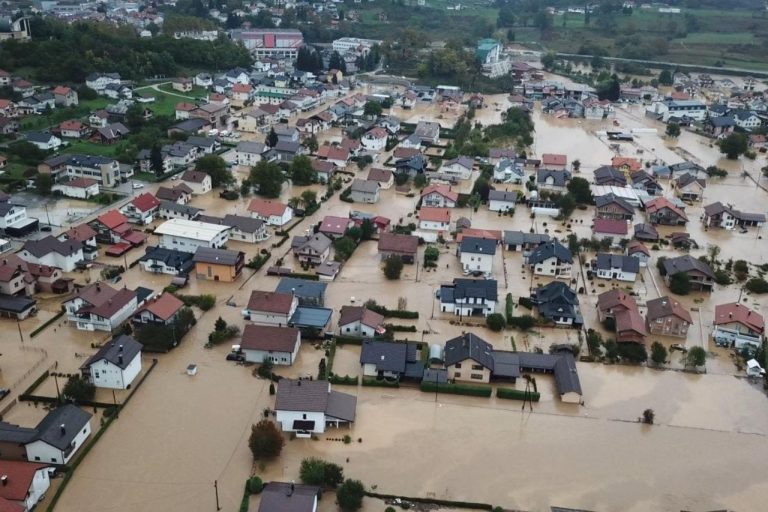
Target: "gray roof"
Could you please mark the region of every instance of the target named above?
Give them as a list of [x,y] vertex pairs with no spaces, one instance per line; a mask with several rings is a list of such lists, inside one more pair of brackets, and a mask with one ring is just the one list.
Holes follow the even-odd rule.
[[193,262],[212,263],[226,265],[235,265],[242,256],[243,252],[199,246],[196,251],[193,258]]
[[597,208],[601,208],[607,205],[615,203],[619,205],[623,209],[630,213],[634,213],[634,207],[624,199],[611,193],[604,195],[595,197],[595,205]]
[[405,372],[407,357],[407,344],[402,342],[390,342],[367,340],[363,344],[360,357],[360,364],[370,364],[375,365],[377,371],[384,371],[401,373]]
[[300,328],[308,328],[323,329],[327,327],[330,322],[333,313],[333,309],[313,306],[300,305],[296,309],[294,314],[289,321],[289,325]]
[[440,289],[440,296],[441,302],[452,303],[458,299],[471,298],[477,298],[495,301],[498,299],[497,280],[470,279],[456,278],[452,284],[442,285]]
[[14,443],[21,445],[32,442],[37,433],[35,429],[20,426],[4,422],[0,422],[0,442]]
[[21,295],[11,295],[0,293],[0,312],[21,313],[33,307],[37,303],[36,299]]
[[186,141],[186,143],[197,147],[204,148],[213,148],[216,144],[216,139],[207,137],[194,136],[190,136]]
[[321,412],[342,420],[353,421],[355,417],[356,397],[351,395],[330,390],[330,384],[326,381],[319,381],[283,379],[279,382],[276,395],[275,410],[306,412]]
[[38,432],[37,439],[61,450],[67,450],[75,438],[89,422],[92,416],[75,405],[69,404],[60,407],[52,411],[37,425],[36,429]]
[[274,291],[281,293],[289,293],[293,292],[298,298],[323,299],[325,295],[327,284],[322,282],[289,277],[283,277]]
[[258,142],[246,141],[242,141],[237,144],[236,150],[239,152],[254,154],[261,154],[265,152],[267,148],[264,143]]
[[42,257],[53,252],[66,256],[73,255],[83,248],[83,243],[76,240],[68,240],[63,242],[50,235],[40,239],[27,241],[22,248],[34,256],[38,258]]
[[684,255],[678,257],[666,259],[663,263],[667,275],[672,276],[682,272],[687,273],[691,271],[698,271],[710,278],[714,279],[714,274],[709,265],[700,260],[689,255]]
[[190,215],[191,217],[204,210],[202,209],[187,205],[183,205],[172,201],[164,200],[160,200],[160,208],[163,209],[183,214]]
[[549,169],[539,169],[537,172],[537,183],[541,184],[545,183],[547,179],[551,177],[553,181],[553,186],[564,187],[571,178],[571,175],[569,171]]
[[261,497],[258,512],[314,512],[315,502],[321,491],[320,487],[300,484],[277,482],[269,482],[264,487],[261,493]]
[[50,133],[33,132],[29,132],[26,136],[27,141],[31,142],[44,143],[48,143],[54,135]]
[[180,122],[172,126],[171,129],[178,130],[186,132],[196,132],[209,123],[203,119],[199,118],[191,118]]
[[735,126],[736,123],[733,117],[722,115],[724,116],[709,117],[706,122],[710,124],[714,127],[726,127]]
[[423,121],[419,121],[415,129],[414,133],[422,139],[432,139],[438,136],[440,131],[440,127],[439,123],[433,122]]
[[517,192],[511,192],[496,190],[490,190],[488,196],[488,200],[503,201],[508,202],[515,203],[518,197]]
[[503,240],[506,245],[539,244],[549,242],[550,238],[548,234],[531,233],[519,231],[504,231]]
[[126,335],[122,335],[106,343],[80,367],[81,369],[88,368],[94,363],[105,360],[122,369],[125,369],[141,351],[143,346],[131,336]]
[[495,255],[497,242],[495,240],[471,237],[463,237],[460,247],[460,252],[463,253],[486,254]]
[[576,307],[579,303],[576,293],[572,290],[565,283],[558,281],[550,283],[535,290],[532,294],[532,298],[536,304],[540,315],[550,319],[558,317],[572,318],[576,321],[580,321],[581,317]]
[[244,233],[255,233],[261,231],[264,227],[265,222],[263,220],[250,217],[228,214],[222,218],[214,216],[202,215],[198,216],[196,220],[203,222],[231,227],[236,229]]
[[447,377],[447,371],[441,368],[437,369],[425,368],[423,373],[422,380],[424,382],[430,382],[440,384],[445,384],[448,382]]
[[626,272],[639,273],[639,259],[629,256],[605,253],[597,253],[597,261],[596,265],[598,269],[605,270],[609,270],[613,268],[621,268],[622,271]]
[[472,333],[465,333],[465,334],[447,341],[445,345],[444,362],[446,366],[451,366],[467,359],[471,359],[492,371],[494,370],[494,359],[492,355],[493,349],[492,345]]
[[626,185],[627,181],[624,172],[611,166],[604,166],[597,168],[594,172],[595,183],[599,185],[611,182],[618,182]]
[[278,141],[274,149],[277,151],[282,152],[296,154],[301,150],[301,144],[297,142],[285,141]]
[[677,187],[684,187],[692,183],[697,182],[704,188],[706,187],[706,180],[701,178],[697,178],[697,176],[693,174],[689,173],[685,173],[677,178]]
[[553,241],[539,245],[530,255],[528,258],[528,263],[532,265],[545,261],[554,256],[559,260],[569,263],[573,262],[572,254],[570,250],[555,239]]
[[378,181],[359,179],[354,179],[351,185],[351,191],[372,194],[376,193],[379,190],[380,186]]
[[494,360],[494,368],[493,372],[494,376],[512,378],[516,378],[520,376],[520,359],[517,353],[505,351],[499,351],[495,350],[491,353]]
[[635,238],[641,239],[656,240],[659,238],[658,232],[654,226],[650,224],[644,223],[639,223],[634,226],[634,230]]
[[292,249],[301,249],[308,246],[321,254],[331,246],[332,242],[326,235],[318,232],[310,236],[296,236],[292,239],[291,244]]

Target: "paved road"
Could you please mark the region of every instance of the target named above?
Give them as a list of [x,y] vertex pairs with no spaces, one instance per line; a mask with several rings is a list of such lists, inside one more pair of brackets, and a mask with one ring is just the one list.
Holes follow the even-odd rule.
[[149,85],[145,86],[134,89],[134,91],[139,91],[145,89],[151,89],[159,93],[191,100],[196,100],[199,98],[184,95],[160,89],[159,86],[169,84],[172,82],[162,82],[157,84]]
[[[760,71],[750,69],[731,67],[722,67],[693,64],[671,63],[671,62],[622,58],[614,57],[603,57],[603,59],[609,62],[622,62],[637,63],[650,66],[658,66],[663,68],[674,67],[684,70],[687,68],[694,69],[701,69],[713,72],[717,74],[734,74],[749,75],[761,77],[768,77],[768,72]],[[559,57],[567,57],[588,59],[592,59],[594,55],[585,54],[555,53]]]

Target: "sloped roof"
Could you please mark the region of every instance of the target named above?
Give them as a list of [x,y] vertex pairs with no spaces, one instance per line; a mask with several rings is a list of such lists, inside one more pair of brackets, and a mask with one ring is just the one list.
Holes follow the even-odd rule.
[[649,322],[660,318],[664,318],[670,316],[675,316],[683,320],[689,324],[692,324],[692,319],[689,311],[682,306],[677,300],[669,296],[666,296],[646,301],[647,312],[646,316]]
[[700,260],[689,255],[685,255],[667,259],[663,262],[666,273],[670,276],[672,276],[682,272],[687,273],[696,270],[713,279],[715,276],[709,265]]
[[720,304],[715,307],[715,313],[714,324],[718,325],[736,322],[741,324],[756,332],[761,333],[764,331],[764,317],[759,313],[754,311],[739,303],[734,302],[732,303]]
[[492,371],[494,370],[493,346],[481,338],[471,333],[466,333],[458,337],[445,341],[444,362],[446,366],[451,366],[467,359],[471,359]]
[[458,201],[459,194],[451,189],[448,185],[440,184],[433,184],[424,188],[421,194],[421,198],[433,193],[435,193],[442,196],[454,202]]
[[165,321],[166,321],[173,317],[178,311],[184,307],[184,302],[179,299],[174,295],[165,291],[158,297],[153,298],[144,304],[137,312],[137,314],[145,310],[150,312],[155,316]]
[[449,208],[444,208],[427,207],[419,209],[419,219],[422,221],[449,222],[451,217],[451,212]]
[[118,367],[124,370],[142,350],[143,345],[130,336],[126,335],[122,335],[108,342],[107,342],[81,366],[81,369],[88,368],[94,363],[105,360]]
[[626,220],[597,218],[593,220],[593,232],[598,233],[603,233],[621,235],[626,235],[628,232],[628,227],[629,225]]
[[376,329],[382,325],[384,320],[384,316],[361,306],[342,306],[338,323],[339,326],[343,326],[358,321],[363,325]]
[[254,290],[252,292],[248,302],[247,309],[254,311],[263,311],[282,314],[286,314],[290,313],[293,300],[293,295],[290,293],[282,293]]
[[149,193],[144,193],[137,196],[130,203],[139,210],[143,212],[147,212],[160,207],[160,202],[156,197]]
[[[37,425],[38,439],[60,450],[65,450],[69,448],[74,439],[83,429],[89,422],[92,415],[84,411],[75,405],[69,404],[59,407],[48,413],[44,419]],[[63,424],[64,429],[60,428]]]
[[418,247],[418,237],[411,235],[384,233],[379,234],[378,249],[381,252],[397,252],[411,254],[416,254]]
[[292,353],[299,339],[299,330],[291,327],[265,326],[252,324],[247,324],[242,331],[241,348],[244,349],[283,352]]
[[568,263],[572,263],[573,259],[571,251],[557,240],[556,239],[549,242],[543,243],[533,250],[528,259],[528,263],[533,265],[544,261],[552,257],[556,257],[557,259]]

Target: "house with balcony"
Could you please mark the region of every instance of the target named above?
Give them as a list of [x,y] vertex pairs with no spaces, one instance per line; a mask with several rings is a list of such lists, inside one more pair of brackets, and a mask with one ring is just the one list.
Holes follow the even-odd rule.
[[760,227],[765,223],[766,215],[759,213],[748,213],[740,211],[729,204],[722,204],[720,201],[704,206],[704,214],[702,220],[706,227],[714,227],[728,230],[732,230],[738,227],[742,228],[751,227]]
[[702,261],[689,255],[685,255],[664,260],[663,264],[665,281],[668,287],[673,276],[682,273],[688,275],[693,290],[708,291],[712,291],[714,286],[715,278],[714,273],[709,265]]
[[573,255],[569,249],[556,240],[553,240],[539,245],[527,256],[526,263],[532,268],[534,275],[548,276],[567,279],[571,278],[573,262]]
[[692,324],[692,318],[689,311],[679,303],[680,302],[669,296],[663,296],[646,302],[647,311],[646,316],[646,320],[648,331],[652,334],[677,337],[685,339],[689,328]]
[[104,283],[99,282],[85,286],[72,298],[63,304],[69,322],[81,330],[93,331],[98,330],[110,332],[117,328],[138,310],[138,299],[137,292],[126,288],[117,290]]
[[264,325],[288,326],[298,307],[298,298],[292,293],[286,293],[272,292],[253,290],[246,307],[242,312],[242,316],[247,320],[254,323]]
[[141,225],[149,225],[154,221],[158,213],[160,205],[160,201],[156,197],[149,193],[144,193],[135,197],[128,203],[119,210],[127,218],[130,223]]
[[498,285],[496,280],[488,279],[489,280],[456,278],[451,284],[441,285],[437,297],[440,302],[440,311],[457,316],[487,316],[495,312],[498,299]]
[[81,224],[81,225],[73,227],[61,234],[58,238],[61,241],[65,242],[71,240],[82,243],[83,256],[86,261],[91,261],[97,258],[98,254],[98,246],[96,238],[96,232],[87,224]]
[[579,309],[579,300],[576,292],[570,289],[567,284],[560,281],[555,281],[533,290],[531,298],[540,316],[560,327],[580,327],[583,323],[583,319]]
[[301,264],[307,264],[311,266],[316,266],[321,264],[327,260],[330,254],[330,250],[332,245],[332,240],[323,234],[318,232],[310,236],[294,236],[291,242],[291,249],[294,256],[298,259]]
[[764,334],[764,319],[761,314],[737,302],[716,305],[712,336],[718,346],[734,347],[738,350],[746,347],[755,350],[761,346]]

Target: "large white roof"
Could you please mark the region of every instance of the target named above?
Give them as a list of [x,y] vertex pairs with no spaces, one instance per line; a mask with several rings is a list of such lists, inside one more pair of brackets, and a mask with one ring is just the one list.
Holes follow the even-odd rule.
[[159,235],[166,235],[206,241],[211,241],[217,237],[220,233],[230,230],[231,228],[227,226],[191,220],[174,218],[167,221],[156,228],[155,233]]

